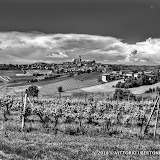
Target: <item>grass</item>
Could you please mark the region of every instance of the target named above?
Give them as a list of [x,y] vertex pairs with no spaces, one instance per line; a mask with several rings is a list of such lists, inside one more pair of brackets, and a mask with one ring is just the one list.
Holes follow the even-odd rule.
[[[157,159],[160,157],[151,155],[150,156],[134,155],[116,155],[116,151],[160,151],[160,146],[158,142],[154,142],[150,140],[145,140],[133,139],[128,139],[109,137],[93,137],[81,136],[59,135],[40,133],[36,132],[26,133],[14,132],[10,132],[8,137],[1,136],[0,143],[0,149],[6,154],[14,155],[22,159],[55,159],[57,160],[62,159],[66,159],[70,160],[75,159],[79,160],[83,159],[87,160],[108,159],[127,159],[134,158],[138,160],[141,159]],[[106,154],[110,151],[110,155]]]
[[149,90],[149,88],[157,88],[155,87],[160,86],[160,82],[156,83],[152,85],[146,85],[134,88],[130,89],[132,93],[137,94],[142,94],[147,90]]
[[37,85],[41,86],[54,83],[68,79],[68,77],[58,77],[60,78],[56,78],[51,80],[46,80],[35,82],[27,82],[19,84],[14,83],[10,84],[9,83],[9,87],[19,87],[29,85]]
[[114,92],[116,88],[112,86],[114,86],[120,81],[124,81],[122,80],[117,80],[115,81],[109,82],[107,83],[94,86],[83,88],[82,89],[83,91],[90,92]]

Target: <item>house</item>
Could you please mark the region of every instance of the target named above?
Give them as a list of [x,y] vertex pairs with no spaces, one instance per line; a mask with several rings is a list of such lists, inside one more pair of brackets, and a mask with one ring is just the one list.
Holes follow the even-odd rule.
[[141,72],[137,72],[139,73],[134,73],[133,77],[136,78],[140,78],[142,74]]
[[131,73],[127,73],[123,76],[126,78],[132,78],[134,76],[133,72],[129,72]]
[[103,74],[102,77],[102,81],[105,82],[109,82],[110,80],[110,74],[109,73],[107,74]]

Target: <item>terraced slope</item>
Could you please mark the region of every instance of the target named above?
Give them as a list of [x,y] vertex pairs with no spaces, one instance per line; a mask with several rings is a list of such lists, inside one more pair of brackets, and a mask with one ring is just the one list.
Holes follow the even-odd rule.
[[0,76],[0,81],[7,82],[11,81],[11,78],[8,76]]

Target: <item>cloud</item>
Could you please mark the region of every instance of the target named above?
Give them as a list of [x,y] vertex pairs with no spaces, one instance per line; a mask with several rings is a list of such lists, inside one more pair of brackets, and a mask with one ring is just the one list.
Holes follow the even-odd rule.
[[58,54],[54,53],[52,53],[49,55],[47,55],[47,57],[58,58],[64,58],[68,57],[68,56],[60,51],[59,52]]
[[131,52],[132,55],[136,55],[137,54],[137,50],[135,50]]
[[86,59],[100,61],[104,61],[104,60],[108,63],[112,62],[125,63],[132,63],[141,64],[143,63],[148,64],[155,63],[159,64],[160,60],[160,39],[156,38],[150,38],[143,42],[138,42],[135,44],[131,44],[123,43],[121,39],[118,39],[114,37],[104,36],[91,35],[81,34],[47,34],[36,32],[29,33],[17,32],[4,32],[0,34],[0,62],[7,63],[18,63],[37,62],[41,61],[57,63],[56,62],[68,61],[81,55],[82,59]]

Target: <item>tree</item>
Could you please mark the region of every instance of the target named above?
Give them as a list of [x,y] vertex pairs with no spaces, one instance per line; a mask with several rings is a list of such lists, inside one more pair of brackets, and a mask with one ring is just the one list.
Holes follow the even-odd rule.
[[98,82],[102,82],[102,75],[99,75],[98,78]]
[[151,93],[153,91],[152,88],[149,88],[149,93]]
[[154,89],[153,87],[152,92],[155,92],[155,88]]
[[63,89],[61,85],[59,88],[58,86],[59,98],[61,98],[61,92],[63,92]]
[[69,77],[73,77],[74,75],[73,71],[72,73],[71,71],[69,74]]
[[39,90],[37,86],[31,85],[33,86],[31,86],[27,89],[26,90],[27,95],[30,96],[34,97],[38,97]]
[[157,92],[160,93],[160,87],[157,86],[156,89]]

